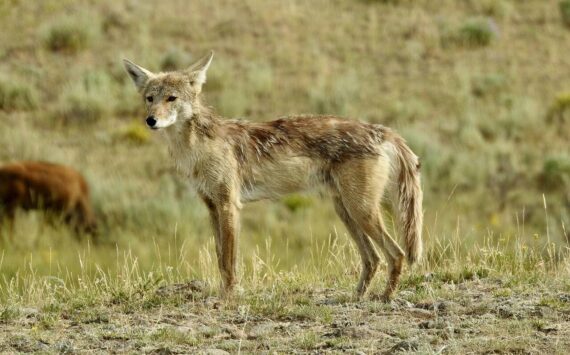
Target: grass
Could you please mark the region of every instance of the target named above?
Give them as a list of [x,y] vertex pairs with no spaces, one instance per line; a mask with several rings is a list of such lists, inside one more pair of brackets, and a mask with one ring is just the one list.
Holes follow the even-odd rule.
[[76,15],[61,19],[61,18],[44,29],[43,38],[44,44],[46,48],[52,51],[70,54],[74,54],[88,48],[96,39],[99,34],[98,24],[94,23],[93,19],[86,15],[81,18]]
[[559,2],[560,16],[561,14],[562,22],[568,27],[570,27],[570,2],[565,0]]
[[[19,213],[13,239],[0,224],[0,323],[9,330],[0,342],[1,351],[81,351],[89,344],[118,352],[122,343],[132,351],[192,351],[213,348],[256,353],[265,349],[328,351],[411,349],[421,352],[512,352],[516,351],[559,352],[565,347],[568,283],[568,229],[570,214],[568,147],[568,30],[563,21],[564,6],[552,1],[406,1],[264,2],[259,0],[185,3],[168,0],[161,8],[122,1],[79,2],[50,0],[39,2],[0,2],[2,72],[0,76],[0,162],[34,158],[67,164],[81,171],[89,182],[102,233],[98,242],[76,237],[64,226],[48,223],[40,213]],[[217,297],[218,276],[207,212],[183,179],[173,173],[163,141],[143,127],[144,108],[120,62],[126,57],[154,71],[184,68],[211,48],[216,52],[203,93],[221,115],[263,120],[296,113],[331,113],[388,125],[400,132],[422,159],[426,251],[424,263],[405,272],[398,298],[387,306],[370,300],[355,302],[351,295],[358,276],[359,259],[328,199],[291,195],[279,201],[254,203],[243,209],[240,263],[241,294],[226,304]],[[160,295],[159,288],[193,279],[205,280],[204,292]],[[430,315],[449,323],[444,328],[418,326]],[[251,327],[275,326],[267,336],[249,337]],[[382,272],[372,287],[372,294],[381,292],[385,276]],[[70,327],[78,327],[78,339],[68,337]],[[436,310],[434,303],[447,305],[448,313]]]
[[462,24],[447,29],[442,37],[442,45],[445,47],[452,45],[469,48],[476,48],[489,46],[498,35],[498,28],[493,19],[482,17],[467,18]]
[[[570,268],[568,250],[532,247],[519,240],[511,244],[489,241],[465,251],[459,240],[439,241],[429,248],[429,257],[419,266],[405,273],[397,299],[388,305],[366,299],[358,301],[351,296],[356,279],[358,267],[355,248],[345,237],[341,242],[330,240],[324,245],[312,240],[312,259],[288,271],[279,271],[278,256],[259,251],[250,259],[240,258],[242,292],[232,299],[224,301],[215,296],[218,282],[217,271],[211,260],[211,245],[203,245],[198,269],[185,269],[183,258],[170,261],[157,248],[152,258],[163,261],[152,268],[144,268],[129,254],[118,255],[115,270],[104,271],[89,253],[81,257],[81,273],[61,275],[55,283],[52,276],[39,276],[36,269],[4,281],[2,287],[3,304],[0,319],[6,329],[20,329],[5,338],[11,349],[38,348],[28,340],[32,332],[50,348],[68,345],[69,341],[53,339],[70,323],[83,329],[71,343],[74,349],[83,349],[88,342],[97,348],[109,347],[116,350],[119,342],[124,349],[165,349],[184,352],[213,348],[235,351],[253,351],[267,347],[284,351],[299,350],[397,348],[414,348],[434,351],[444,346],[459,352],[489,350],[509,352],[522,345],[516,342],[515,337],[526,335],[525,348],[535,351],[558,352],[568,345],[563,332],[565,314],[570,310],[568,300]],[[198,278],[206,282],[202,290],[164,292],[162,287]],[[474,339],[482,339],[497,333],[497,322],[501,328],[510,330],[495,341],[474,343]],[[382,272],[370,291],[372,295],[380,293],[386,275]],[[538,332],[550,338],[548,344],[532,339]],[[391,335],[387,338],[377,337],[378,329]]]
[[36,108],[38,104],[38,94],[35,88],[27,83],[21,82],[16,78],[12,78],[8,76],[2,76],[0,79],[0,109],[4,111],[21,111],[30,110]]

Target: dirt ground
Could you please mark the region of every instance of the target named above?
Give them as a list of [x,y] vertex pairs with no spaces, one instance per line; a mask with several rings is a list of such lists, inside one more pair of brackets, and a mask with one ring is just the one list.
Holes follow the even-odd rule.
[[[223,301],[204,290],[205,286],[200,282],[163,287],[135,301],[122,300],[118,297],[102,304],[70,300],[69,304],[45,306],[41,309],[22,307],[3,311],[0,338],[0,351],[7,353],[34,352],[59,353],[134,353],[167,354],[195,353],[210,354],[240,353],[328,353],[387,354],[404,352],[423,353],[474,353],[565,354],[570,352],[570,293],[562,292],[566,288],[514,286],[498,279],[489,278],[446,284],[418,298],[417,288],[402,289],[391,303],[385,304],[371,300],[355,301],[348,290],[323,289],[309,291],[292,290],[288,295],[263,294],[243,295],[230,302]],[[281,303],[279,297],[288,299]]]

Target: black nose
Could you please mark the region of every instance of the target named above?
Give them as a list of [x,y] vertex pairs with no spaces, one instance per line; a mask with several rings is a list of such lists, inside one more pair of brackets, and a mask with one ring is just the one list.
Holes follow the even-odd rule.
[[153,127],[154,127],[157,121],[156,120],[154,117],[155,116],[150,116],[146,118],[146,122],[148,126],[152,128]]

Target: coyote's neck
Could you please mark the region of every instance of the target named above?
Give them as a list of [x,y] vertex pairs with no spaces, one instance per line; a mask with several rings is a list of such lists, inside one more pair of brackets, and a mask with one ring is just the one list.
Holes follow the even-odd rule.
[[168,143],[170,155],[174,160],[177,170],[186,175],[191,175],[191,170],[199,156],[201,150],[200,145],[206,141],[214,138],[220,124],[220,120],[215,115],[209,108],[198,103],[193,108],[193,113],[191,117],[186,117],[169,128],[164,130],[166,139]]
[[197,97],[192,104],[192,114],[191,118],[186,120],[190,122],[191,125],[191,129],[195,130],[197,134],[201,134],[207,137],[212,138],[215,131],[220,122],[219,118],[216,116],[211,108],[204,104],[201,97]]

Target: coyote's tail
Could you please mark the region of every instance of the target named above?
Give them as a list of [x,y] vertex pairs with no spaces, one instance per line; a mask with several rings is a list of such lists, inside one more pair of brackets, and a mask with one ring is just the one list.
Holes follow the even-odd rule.
[[422,206],[423,194],[420,182],[420,165],[418,157],[415,155],[400,136],[394,135],[392,142],[396,149],[396,161],[398,174],[396,183],[397,201],[397,207],[395,212],[398,216],[398,222],[404,238],[407,257],[408,262],[410,265],[420,260],[423,248],[421,235],[422,231],[423,215]]

